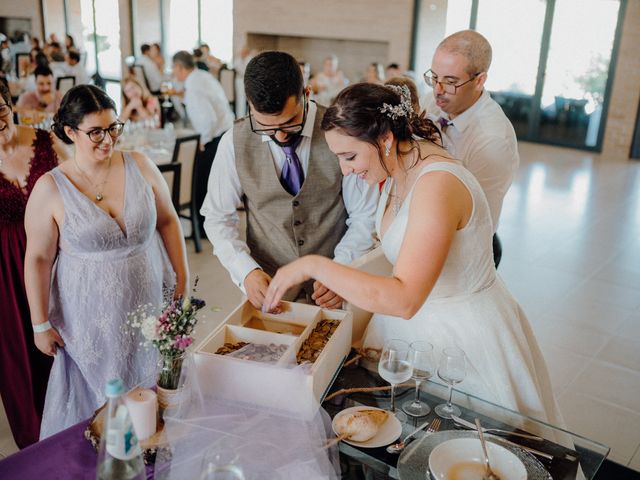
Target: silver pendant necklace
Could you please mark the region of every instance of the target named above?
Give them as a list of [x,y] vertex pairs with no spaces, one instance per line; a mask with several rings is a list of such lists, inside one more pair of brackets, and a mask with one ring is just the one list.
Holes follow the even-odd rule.
[[74,155],[74,163],[77,170],[88,183],[91,187],[96,193],[94,198],[96,202],[100,202],[104,199],[103,190],[104,186],[107,182],[110,172],[112,157],[109,158],[109,162],[107,168],[107,172],[106,172],[102,181],[98,183],[93,183],[90,178],[80,167]]

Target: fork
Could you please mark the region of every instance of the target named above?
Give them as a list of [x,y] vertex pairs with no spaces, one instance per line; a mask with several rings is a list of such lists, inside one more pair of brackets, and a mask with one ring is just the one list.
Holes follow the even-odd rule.
[[430,425],[425,432],[428,434],[434,433],[438,431],[439,431],[441,424],[441,419],[436,417]]
[[[421,438],[425,438],[430,435],[439,431],[441,424],[440,418],[435,418],[429,426],[425,431],[425,435]],[[415,451],[417,447],[421,442],[417,441],[408,447],[406,455],[400,458],[403,463],[406,462]]]

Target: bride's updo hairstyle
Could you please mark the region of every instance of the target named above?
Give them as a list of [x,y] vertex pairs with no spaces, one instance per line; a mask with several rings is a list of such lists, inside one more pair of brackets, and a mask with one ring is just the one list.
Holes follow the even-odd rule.
[[[368,83],[358,83],[350,86],[341,91],[326,112],[321,123],[321,128],[324,132],[336,129],[344,134],[370,144],[377,149],[382,167],[389,173],[383,159],[383,153],[379,142],[380,138],[388,132],[392,132],[397,140],[396,151],[398,159],[419,147],[416,137],[442,145],[440,133],[432,121],[426,118],[425,114],[419,115],[412,110],[409,91],[404,92],[402,87],[381,85]],[[411,148],[405,151],[400,151],[400,143],[404,141],[409,141]],[[405,168],[410,168],[414,165],[405,165]]]
[[66,126],[76,129],[86,115],[110,109],[117,113],[115,104],[111,98],[102,90],[96,86],[83,84],[71,88],[63,97],[60,107],[54,117],[54,122],[51,128],[55,135],[66,144],[74,144],[64,130],[65,125]]

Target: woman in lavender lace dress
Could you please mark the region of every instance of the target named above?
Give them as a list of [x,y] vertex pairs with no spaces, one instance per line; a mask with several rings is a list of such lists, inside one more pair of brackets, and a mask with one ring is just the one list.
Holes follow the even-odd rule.
[[91,85],[80,85],[67,92],[55,119],[54,132],[63,142],[74,145],[74,157],[42,177],[35,186],[27,206],[25,221],[28,243],[25,264],[25,280],[37,347],[46,354],[55,356],[48,385],[40,437],[45,438],[90,416],[105,400],[103,391],[106,380],[119,376],[129,388],[148,378],[154,371],[156,360],[155,352],[141,348],[139,335],[124,328],[128,314],[144,303],[159,304],[163,298],[163,286],[172,288],[175,280],[175,296],[184,293],[188,275],[184,241],[177,215],[172,205],[167,185],[156,167],[144,155],[123,153],[113,148],[123,128],[116,115],[114,102],[101,90]]

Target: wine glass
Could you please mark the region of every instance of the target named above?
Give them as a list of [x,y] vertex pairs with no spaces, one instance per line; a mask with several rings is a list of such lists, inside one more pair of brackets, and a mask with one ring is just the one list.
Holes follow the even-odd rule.
[[173,88],[173,85],[171,81],[162,81],[160,88],[161,96],[163,100],[161,107],[166,108],[171,108],[172,104],[170,99]]
[[222,446],[215,446],[204,452],[201,468],[201,472],[199,480],[246,480],[242,470],[238,463],[239,455],[233,449]]
[[449,347],[444,349],[437,370],[437,374],[439,378],[448,384],[448,403],[436,406],[434,410],[436,414],[442,418],[449,419],[454,415],[461,416],[461,410],[456,406],[451,403],[453,387],[456,384],[462,382],[466,374],[465,363],[465,354],[463,350],[457,347]]
[[411,378],[413,369],[412,365],[409,359],[409,353],[410,347],[408,343],[402,340],[396,339],[390,339],[385,342],[378,366],[379,373],[382,378],[391,384],[391,412],[401,421],[406,421],[406,415],[402,414],[396,414],[395,407],[395,389],[396,385],[404,382]]
[[434,370],[433,345],[425,341],[415,341],[410,344],[409,359],[411,361],[413,368],[412,378],[416,383],[414,400],[405,402],[401,409],[407,414],[414,417],[420,417],[425,416],[430,413],[431,409],[425,402],[421,401],[419,397],[421,384],[432,376]]

